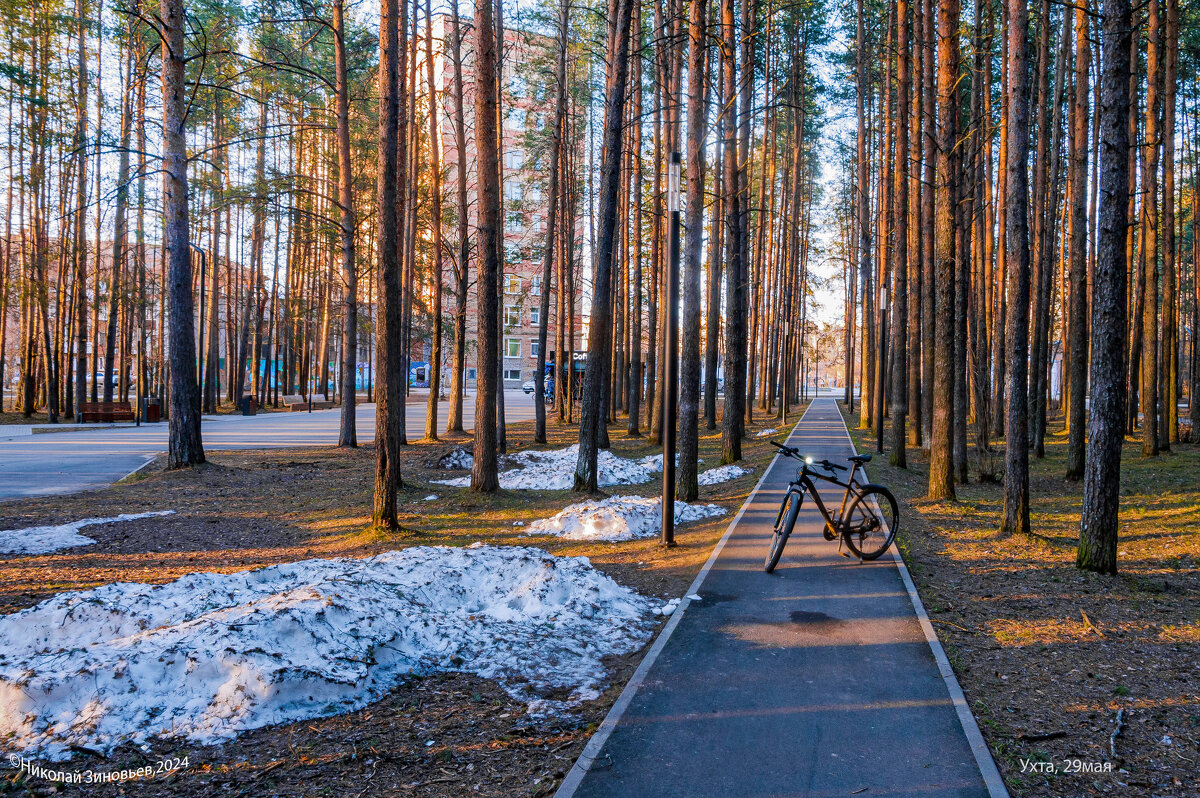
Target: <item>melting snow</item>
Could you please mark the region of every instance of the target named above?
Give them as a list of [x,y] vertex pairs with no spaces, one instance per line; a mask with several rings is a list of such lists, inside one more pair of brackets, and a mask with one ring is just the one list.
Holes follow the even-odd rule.
[[652,602],[592,568],[586,558],[557,558],[537,548],[480,546],[471,548],[416,547],[363,559],[309,560],[230,574],[194,573],[162,586],[121,582],[86,591],[63,593],[32,608],[0,617],[0,736],[7,750],[64,759],[73,743],[106,751],[124,741],[142,742],[157,734],[208,744],[256,727],[354,710],[382,696],[409,674],[459,670],[494,679],[533,709],[561,709],[564,704],[537,699],[548,690],[569,690],[571,702],[595,697],[605,678],[603,656],[633,652],[650,636]]
[[751,473],[753,469],[748,469],[735,465],[724,466],[707,470],[698,475],[698,485],[712,485],[732,480]]
[[[660,473],[663,469],[663,456],[662,453],[645,457],[635,462],[651,473]],[[679,454],[677,452],[674,459],[677,467],[679,463]],[[702,463],[704,459],[698,459],[696,463]]]
[[[500,487],[506,489],[567,490],[573,487],[575,469],[578,458],[578,443],[564,449],[548,451],[525,451],[508,456],[505,462],[518,467],[499,473]],[[602,450],[598,452],[597,465],[599,473],[598,484],[604,486],[619,484],[640,484],[650,481],[651,473],[637,461],[618,457],[610,452]],[[470,486],[470,476],[447,480],[433,480],[437,483],[458,487]]]
[[447,470],[470,470],[473,466],[473,455],[459,445],[441,458],[438,463],[439,468]]
[[[589,501],[571,505],[552,517],[533,522],[526,530],[531,534],[553,535],[572,540],[621,541],[658,535],[661,531],[662,497],[614,496],[600,501]],[[690,504],[675,501],[675,520],[677,524],[725,514],[725,510],[717,505]]]
[[771,435],[776,434],[779,430],[775,428],[768,428],[770,429],[765,429],[758,432],[755,437],[760,438],[767,437]]
[[143,513],[126,514],[105,518],[89,518],[60,525],[32,527],[23,529],[0,530],[0,553],[31,554],[43,554],[70,547],[89,545],[95,543],[94,539],[78,534],[82,527],[120,522],[173,514],[173,510]]

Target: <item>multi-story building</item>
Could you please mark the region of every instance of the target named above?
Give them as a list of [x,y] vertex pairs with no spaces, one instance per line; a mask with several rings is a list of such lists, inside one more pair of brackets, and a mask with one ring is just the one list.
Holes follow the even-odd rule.
[[[553,121],[553,93],[530,87],[541,82],[530,79],[531,63],[552,53],[557,43],[551,38],[523,31],[506,29],[501,78],[504,94],[501,125],[504,225],[505,271],[502,280],[502,315],[504,330],[500,343],[505,387],[518,387],[554,356],[538,351],[544,246],[548,208],[548,158],[535,145],[539,133]],[[466,35],[462,45],[464,94],[465,150],[461,154],[455,144],[454,68],[447,43],[452,32],[451,17],[442,15],[432,21],[435,46],[435,83],[439,88],[437,106],[445,180],[445,197],[452,202],[459,168],[466,168],[468,203],[472,237],[477,223],[477,158],[474,123],[474,56],[471,35]],[[474,345],[478,335],[474,261],[466,313],[469,345],[466,372],[466,384],[474,384],[476,376]],[[558,304],[553,296],[549,308],[547,348],[554,349]],[[580,350],[582,339],[582,315],[579,311],[572,351]],[[576,214],[575,241],[582,241],[582,218]],[[573,282],[577,308],[583,281],[577,277]],[[451,350],[448,345],[443,369],[448,376]],[[460,21],[463,32],[471,30],[469,19]],[[571,267],[578,272],[578,253]],[[452,238],[456,235],[452,228],[444,233]],[[555,275],[561,264],[555,262]],[[450,263],[443,266],[450,273]]]

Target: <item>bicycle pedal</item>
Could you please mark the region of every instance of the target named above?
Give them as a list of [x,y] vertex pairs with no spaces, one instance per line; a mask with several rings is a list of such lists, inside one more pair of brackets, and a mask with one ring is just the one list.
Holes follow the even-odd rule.
[[848,559],[858,559],[851,552],[847,550],[843,550],[839,549],[839,554],[844,557]]

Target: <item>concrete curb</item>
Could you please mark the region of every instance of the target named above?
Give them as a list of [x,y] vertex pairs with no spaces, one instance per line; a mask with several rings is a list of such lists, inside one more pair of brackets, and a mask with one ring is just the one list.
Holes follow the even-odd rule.
[[[991,798],[1009,798],[1009,793],[974,717],[966,701],[965,696],[927,614],[910,573],[899,551],[897,543],[893,542],[890,551],[901,577],[924,635],[933,655],[986,787]],[[847,438],[853,450],[858,451],[839,406],[838,413],[842,421]],[[862,470],[865,478],[866,471],[865,466]]]
[[115,485],[120,484],[148,470],[153,465],[157,458],[158,454],[148,455],[146,461],[111,484]]

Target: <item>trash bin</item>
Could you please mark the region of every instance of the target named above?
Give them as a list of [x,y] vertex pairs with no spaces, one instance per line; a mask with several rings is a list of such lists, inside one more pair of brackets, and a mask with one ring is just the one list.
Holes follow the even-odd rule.
[[256,415],[258,403],[256,397],[252,396],[241,396],[240,403],[241,414],[244,416],[252,416]]
[[158,397],[145,397],[143,400],[143,414],[142,412],[143,421],[147,423],[158,423],[161,419],[161,406]]

